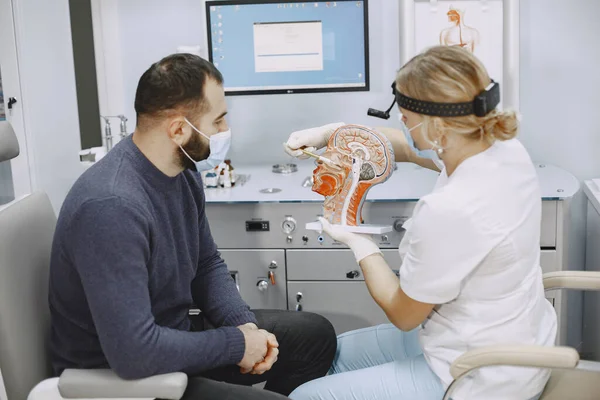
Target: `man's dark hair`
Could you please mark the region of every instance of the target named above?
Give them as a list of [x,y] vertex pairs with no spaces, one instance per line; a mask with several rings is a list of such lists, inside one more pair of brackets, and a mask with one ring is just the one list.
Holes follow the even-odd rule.
[[208,77],[220,84],[224,83],[222,75],[213,64],[196,55],[188,54],[172,54],[153,64],[140,78],[135,97],[135,108],[138,126],[145,117],[154,118],[159,117],[169,111],[179,111],[192,115],[199,112],[205,112],[208,106],[204,96],[204,88]]

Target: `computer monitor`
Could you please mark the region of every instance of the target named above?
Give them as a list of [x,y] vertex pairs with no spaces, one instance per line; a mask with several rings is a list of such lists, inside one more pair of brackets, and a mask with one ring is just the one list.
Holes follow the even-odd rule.
[[267,0],[235,0],[231,1],[206,1],[207,31],[209,58],[225,77],[224,87],[226,95],[327,92],[369,91],[368,12],[368,0],[312,1],[290,0],[286,2]]

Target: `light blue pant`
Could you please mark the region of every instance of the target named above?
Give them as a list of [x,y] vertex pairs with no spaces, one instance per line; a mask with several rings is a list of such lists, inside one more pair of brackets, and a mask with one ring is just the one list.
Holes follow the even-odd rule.
[[[391,324],[387,324],[348,332],[338,336],[338,346],[336,356],[328,376],[307,383],[299,387],[288,396],[293,400],[442,400],[444,394],[444,390],[440,380],[429,367],[425,360],[418,342],[418,330],[403,332]],[[531,400],[539,399],[538,395]]]
[[444,389],[439,379],[431,370],[425,360],[418,342],[418,331],[404,332],[389,324],[344,333],[338,337],[338,346],[336,356],[328,376],[303,384],[288,396],[295,400],[441,400],[444,394]]

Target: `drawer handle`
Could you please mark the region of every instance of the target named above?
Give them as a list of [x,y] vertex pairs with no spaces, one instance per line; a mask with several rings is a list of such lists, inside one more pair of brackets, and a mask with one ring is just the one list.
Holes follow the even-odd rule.
[[354,279],[360,277],[360,272],[358,270],[354,270],[347,273],[346,276],[349,279]]

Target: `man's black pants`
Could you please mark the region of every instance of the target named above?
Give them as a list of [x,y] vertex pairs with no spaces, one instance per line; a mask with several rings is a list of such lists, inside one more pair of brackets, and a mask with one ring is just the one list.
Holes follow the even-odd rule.
[[[279,344],[278,360],[271,369],[262,375],[241,374],[239,366],[230,366],[208,371],[197,377],[190,377],[187,390],[181,400],[276,400],[284,399],[297,387],[304,383],[324,376],[330,368],[336,351],[337,343],[335,332],[330,322],[322,316],[307,312],[271,310],[253,310],[258,321],[259,328],[267,330],[275,335]],[[199,316],[192,319],[195,330],[211,329],[210,323]],[[250,386],[266,381],[265,390]]]

